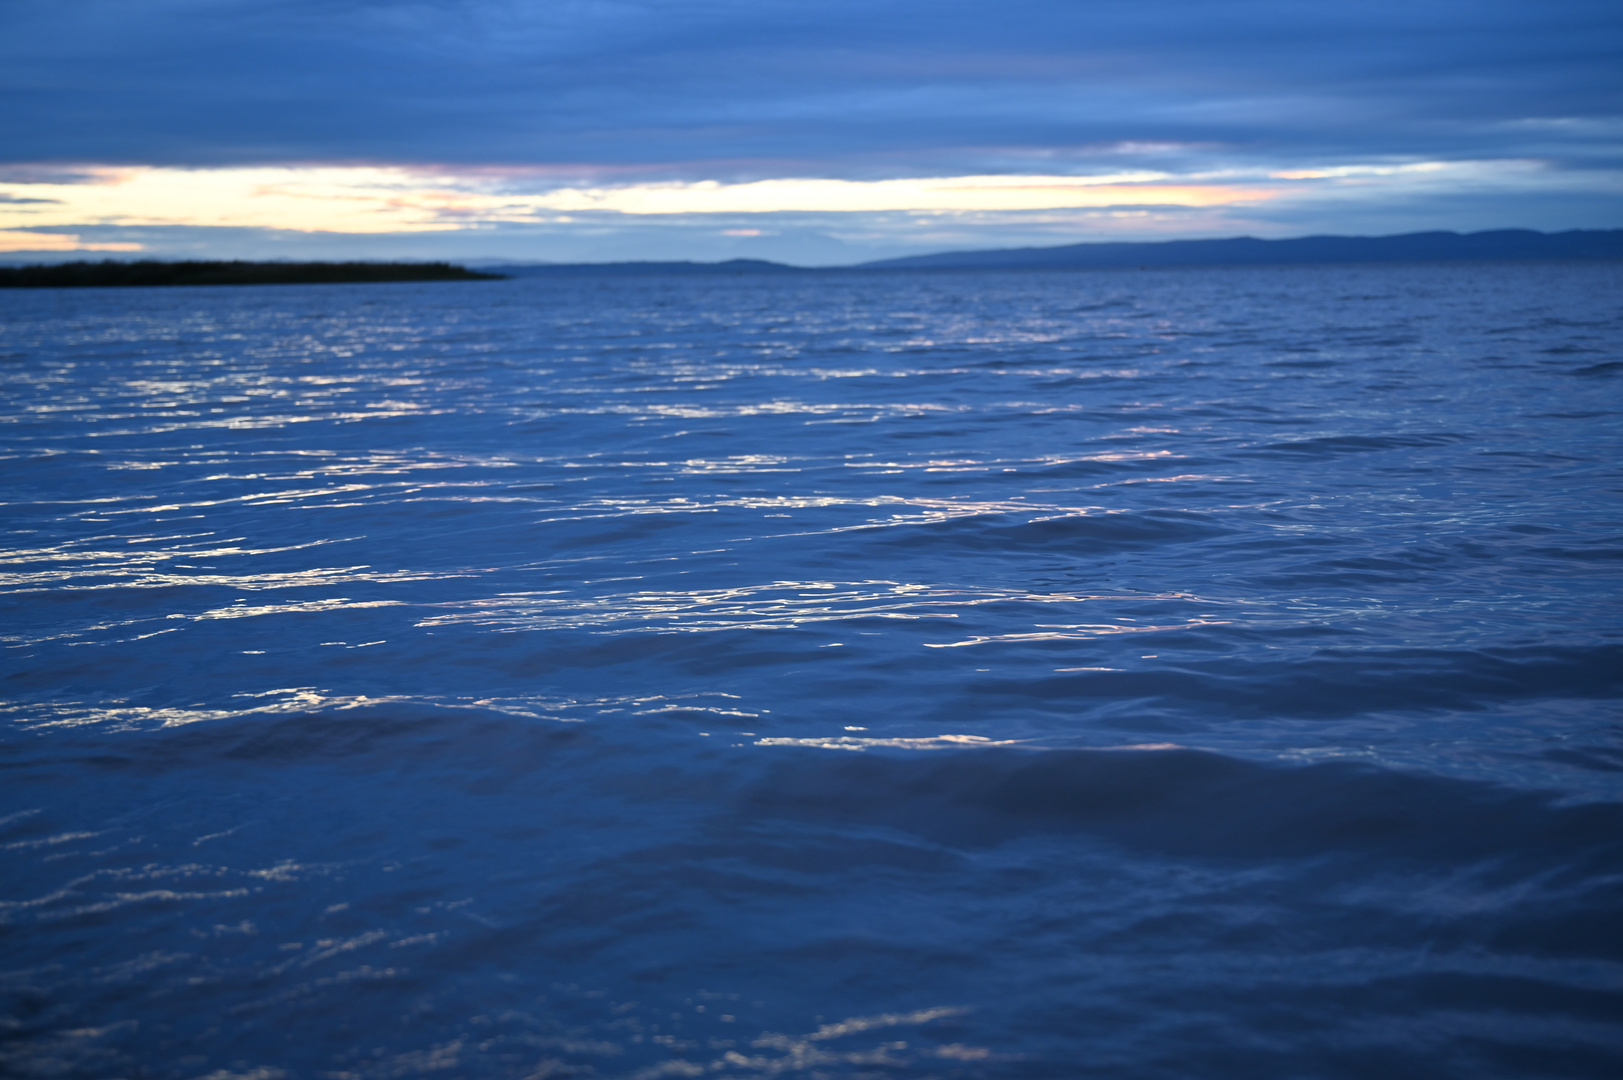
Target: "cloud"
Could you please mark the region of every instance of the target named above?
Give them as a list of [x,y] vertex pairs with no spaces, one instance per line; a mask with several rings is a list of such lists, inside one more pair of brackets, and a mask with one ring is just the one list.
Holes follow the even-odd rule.
[[657,167],[673,178],[741,179],[813,173],[843,177],[1000,172],[992,163],[1043,154],[1073,161],[1135,145],[1205,146],[1247,160],[1273,155],[1333,163],[1348,156],[1515,157],[1526,140],[1579,160],[1612,139],[1583,125],[1623,114],[1623,94],[1606,41],[1617,42],[1623,19],[1614,3],[1420,0],[1315,5],[1274,0],[1099,0],[1083,5],[1040,0],[823,0],[708,0],[534,4],[517,0],[144,0],[10,0],[0,57],[7,99],[29,103],[0,117],[0,144],[13,159],[208,165],[340,160]]
[[1183,174],[1139,171],[1091,175],[983,175],[866,180],[800,177],[728,183],[713,180],[636,182],[589,186],[561,182],[544,171],[358,166],[293,166],[184,169],[154,167],[101,169],[100,183],[0,183],[0,221],[14,226],[127,225],[189,225],[274,228],[321,232],[373,233],[472,229],[506,223],[541,223],[590,214],[600,221],[643,216],[868,213],[891,211],[914,214],[1236,206],[1271,203],[1300,206],[1323,200],[1388,200],[1427,191],[1585,191],[1623,196],[1623,176],[1551,169],[1536,161],[1467,162],[1350,165],[1258,173],[1239,170]]
[[51,253],[99,251],[104,252],[132,252],[142,250],[143,245],[135,242],[122,241],[96,243],[92,242],[82,242],[78,235],[34,232],[0,229],[0,253],[14,254],[23,253]]

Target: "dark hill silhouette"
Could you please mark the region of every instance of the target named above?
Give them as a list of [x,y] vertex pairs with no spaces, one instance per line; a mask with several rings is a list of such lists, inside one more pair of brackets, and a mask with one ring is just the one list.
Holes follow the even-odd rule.
[[1543,233],[1530,230],[1510,229],[1466,234],[1441,231],[1378,237],[1318,236],[1273,241],[1248,237],[1216,240],[1186,240],[1140,243],[1104,242],[1045,247],[950,252],[882,260],[861,264],[862,269],[1051,268],[1085,267],[1493,260],[1623,259],[1623,229]]
[[500,267],[501,271],[512,276],[677,274],[703,274],[804,272],[803,268],[764,260],[739,258],[720,262],[670,261],[635,261],[592,263],[559,263],[507,264]]

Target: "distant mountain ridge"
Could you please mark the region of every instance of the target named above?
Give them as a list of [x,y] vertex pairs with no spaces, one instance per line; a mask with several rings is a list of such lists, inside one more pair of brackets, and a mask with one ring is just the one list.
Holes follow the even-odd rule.
[[525,263],[507,262],[493,265],[489,268],[506,276],[520,277],[589,274],[613,275],[656,274],[709,274],[783,272],[805,272],[805,268],[758,259],[738,258],[720,262],[670,261],[634,261],[591,263]]
[[1059,246],[948,252],[859,263],[860,269],[1045,268],[1143,266],[1499,260],[1623,259],[1623,229],[1544,233],[1520,228],[1466,234],[1438,231],[1376,237],[1320,236],[1273,240],[1244,237],[1215,240],[1182,240],[1151,242],[1093,242]]

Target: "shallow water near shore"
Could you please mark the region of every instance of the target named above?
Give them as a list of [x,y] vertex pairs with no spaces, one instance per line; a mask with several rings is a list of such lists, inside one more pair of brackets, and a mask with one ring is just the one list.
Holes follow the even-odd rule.
[[1617,602],[1623,559],[1623,263],[534,279],[474,283],[43,291],[0,294],[6,549],[0,729],[0,1074],[52,1078],[739,1077],[1614,1077],[1623,1066],[1623,653]]

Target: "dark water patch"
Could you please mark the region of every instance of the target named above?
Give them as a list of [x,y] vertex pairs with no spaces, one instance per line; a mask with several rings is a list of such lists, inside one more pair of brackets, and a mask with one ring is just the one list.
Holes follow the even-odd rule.
[[[1622,834],[1617,806],[1559,806],[1548,797],[1351,765],[1271,766],[1196,751],[985,752],[909,755],[731,749],[717,757],[661,743],[592,758],[540,753],[515,784],[469,786],[467,775],[501,769],[533,720],[375,708],[324,716],[253,718],[170,733],[145,765],[64,778],[77,797],[49,813],[59,831],[102,808],[137,805],[167,776],[189,782],[127,820],[104,819],[95,846],[137,845],[101,858],[138,871],[84,882],[84,854],[13,879],[82,878],[58,899],[22,911],[29,938],[16,955],[74,956],[75,943],[142,925],[135,965],[127,948],[80,956],[84,977],[38,966],[10,1011],[40,1018],[14,1030],[30,1073],[193,1056],[389,1074],[407,1053],[457,1060],[464,1075],[515,1076],[544,1059],[627,1077],[682,1061],[718,1062],[729,1045],[749,1053],[724,1074],[864,1076],[885,1042],[890,1076],[1072,1075],[1082,1049],[1156,1073],[1216,1053],[1250,1076],[1259,1035],[1293,1068],[1322,1058],[1322,1032],[1364,1015],[1410,1015],[1413,1005],[1390,981],[1415,947],[1453,958],[1490,941],[1500,964],[1615,952],[1606,893],[1582,890],[1615,863]],[[1478,975],[1420,984],[1430,1008],[1479,1021],[1505,1010],[1591,1022],[1609,993],[1576,980],[1518,972],[1485,989]],[[113,1005],[147,1022],[58,1045],[53,1034]],[[810,1010],[830,996],[893,1005],[814,1019]],[[1571,895],[1537,906],[1524,891],[1540,882]],[[381,1063],[368,1049],[408,1017]],[[295,1043],[277,1034],[290,1014],[306,1029]],[[1136,868],[1112,850],[1172,861]],[[1348,1026],[1350,1046],[1385,1041]],[[1329,967],[1323,977],[1301,970],[1303,954]]]
[[985,701],[1028,699],[1055,709],[1067,701],[1124,699],[1206,710],[1226,716],[1332,718],[1386,710],[1477,709],[1494,702],[1547,698],[1614,698],[1623,692],[1623,645],[1598,645],[1586,647],[1477,650],[1317,650],[1311,657],[1255,661],[1235,657],[1216,662],[1189,660],[1170,668],[1090,672],[1013,681],[987,680],[973,685],[973,692]]
[[1464,440],[1466,436],[1455,434],[1426,434],[1383,436],[1328,436],[1311,439],[1267,444],[1257,450],[1296,454],[1315,457],[1328,457],[1352,453],[1365,453],[1446,445]]
[[1566,371],[1565,374],[1582,377],[1592,377],[1613,375],[1623,371],[1623,361],[1609,361]]
[[1623,749],[1604,746],[1575,746],[1546,751],[1543,755],[1545,759],[1562,763],[1593,771],[1613,773],[1623,773]]
[[1548,547],[1544,546],[1529,548],[1527,553],[1549,558],[1577,561],[1589,561],[1606,562],[1623,559],[1623,542],[1615,546],[1559,547]]
[[[1244,985],[1212,989],[1212,997],[1226,996],[1260,1035],[1254,1041],[1226,1045],[1211,1054],[1217,1031],[1198,1022],[1169,1026],[1153,1047],[1143,1047],[1144,1076],[1171,1078],[1195,1075],[1290,1077],[1308,1076],[1339,1080],[1355,1080],[1374,1075],[1416,1080],[1437,1076],[1511,1078],[1587,1078],[1604,1076],[1618,1060],[1616,1027],[1601,1017],[1563,1022],[1568,1006],[1591,1012],[1610,1003],[1608,994],[1573,990],[1554,981],[1462,973],[1445,977],[1391,977],[1337,986],[1304,987],[1298,998],[1282,1004]],[[1561,1023],[1566,1035],[1559,1046],[1549,1047],[1534,1032],[1548,1023]],[[1084,1065],[1072,1076],[1119,1076],[1107,1066]],[[1057,1077],[1063,1073],[1038,1069],[1022,1076]],[[1420,1066],[1419,1057],[1434,1063]]]
[[470,756],[501,763],[505,767],[533,767],[560,750],[581,748],[590,741],[579,729],[505,717],[481,716],[477,711],[382,705],[328,713],[258,716],[217,723],[202,722],[134,742],[126,756],[102,761],[126,761],[145,770],[203,763],[216,758],[229,761],[275,763],[342,761],[351,766],[378,755],[395,767],[411,763],[445,766],[451,758]]
[[[1263,765],[1191,749],[1095,751],[976,751],[922,759],[872,755],[837,757],[781,767],[746,802],[748,811],[892,826],[959,849],[1002,843],[1033,833],[1085,832],[1118,842],[1188,856],[1249,859],[1308,858],[1339,851],[1428,863],[1494,861],[1545,863],[1566,872],[1600,872],[1623,855],[1623,808],[1613,804],[1557,806],[1552,796],[1509,792],[1480,783],[1391,772],[1359,765],[1336,763],[1297,767]],[[1623,928],[1613,944],[1623,949]]]

